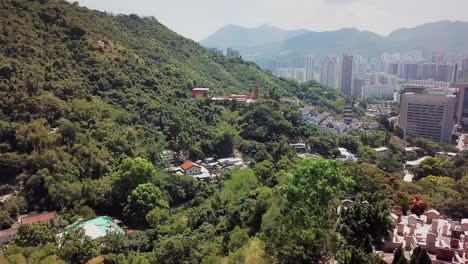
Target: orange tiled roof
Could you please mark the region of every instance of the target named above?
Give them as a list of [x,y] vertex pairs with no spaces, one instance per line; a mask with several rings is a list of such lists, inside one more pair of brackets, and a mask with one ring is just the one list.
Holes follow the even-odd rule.
[[52,220],[57,218],[57,214],[54,210],[54,212],[48,212],[31,216],[29,216],[21,218],[21,223],[24,224],[36,223],[45,222]]
[[195,163],[190,161],[186,161],[185,163],[181,165],[181,168],[184,170],[188,170],[190,168],[196,166],[194,167],[199,167],[201,166]]

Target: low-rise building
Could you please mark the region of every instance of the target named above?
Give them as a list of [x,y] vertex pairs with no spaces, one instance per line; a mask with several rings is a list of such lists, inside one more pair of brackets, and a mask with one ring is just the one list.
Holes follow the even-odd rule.
[[208,181],[209,181],[211,177],[211,173],[204,167],[198,164],[191,161],[187,161],[184,163],[179,167],[173,169],[174,172],[186,175],[191,176],[199,180]]
[[66,227],[64,231],[65,233],[69,231],[74,229],[81,228],[84,230],[85,234],[93,239],[103,237],[110,233],[123,234],[125,233],[123,229],[115,223],[113,219],[107,216],[102,216],[91,220],[83,222],[84,221],[78,221]]
[[380,147],[378,148],[374,148],[374,149],[377,153],[378,158],[380,159],[384,159],[388,157],[388,150],[390,150],[386,147]]
[[418,165],[423,161],[428,158],[430,157],[428,156],[424,156],[426,157],[423,157],[417,160],[411,161],[407,161],[405,165],[405,168],[410,168]]
[[20,223],[23,224],[42,223],[48,223],[53,227],[57,227],[59,226],[57,213],[55,211],[53,212],[45,212],[43,213],[30,216],[21,217],[20,219]]
[[340,152],[340,160],[345,161],[355,161],[357,160],[354,154],[350,153],[347,149],[343,148],[338,148],[338,149]]
[[307,148],[306,144],[302,143],[294,143],[289,145],[291,146],[295,149],[298,154],[303,154],[307,152]]
[[210,89],[208,88],[196,88],[192,89],[192,98],[195,98],[201,96],[201,97],[205,97],[205,98],[209,97],[209,93]]
[[12,240],[14,239],[18,231],[18,229],[14,228],[9,228],[11,229],[1,230],[0,233],[0,245],[3,244],[7,244]]

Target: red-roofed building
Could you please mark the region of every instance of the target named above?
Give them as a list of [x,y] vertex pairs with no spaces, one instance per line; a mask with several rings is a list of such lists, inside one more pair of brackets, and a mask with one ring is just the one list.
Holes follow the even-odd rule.
[[5,230],[1,230],[0,233],[0,244],[7,244],[12,240],[13,240],[18,231],[18,229],[7,229]]
[[201,174],[201,166],[195,163],[190,161],[186,161],[185,163],[180,166],[186,175],[196,175]]
[[52,212],[47,212],[31,216],[22,217],[20,221],[21,224],[25,224],[40,223],[48,222],[51,226],[56,227],[58,227],[58,217],[56,212]]

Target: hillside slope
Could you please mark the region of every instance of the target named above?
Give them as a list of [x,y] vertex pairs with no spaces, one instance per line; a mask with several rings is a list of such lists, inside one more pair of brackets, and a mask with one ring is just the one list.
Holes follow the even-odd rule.
[[[250,93],[255,82],[259,84],[261,97],[278,98],[283,95],[291,96],[300,89],[307,90],[307,85],[315,85],[324,91],[330,89],[311,83],[301,86],[294,82],[281,79],[259,69],[257,65],[234,58],[215,55],[199,45],[176,34],[153,18],[141,18],[135,15],[125,16],[112,16],[62,1],[44,1],[6,0],[0,2],[0,169],[3,182],[20,183],[52,177],[47,186],[66,180],[72,182],[84,179],[94,179],[110,174],[124,157],[144,157],[155,163],[159,162],[162,148],[173,149],[185,157],[201,158],[205,155],[227,155],[233,149],[226,148],[217,138],[223,139],[223,129],[234,135],[240,133],[225,124],[224,120],[242,120],[247,124],[252,121],[230,116],[229,109],[236,111],[252,109],[233,103],[225,107],[208,100],[190,101],[191,89],[195,87],[210,87],[212,94]],[[276,102],[264,107],[277,111],[274,121],[291,126],[297,126],[297,110],[281,108]],[[47,187],[40,191],[26,191],[28,198],[36,205],[54,206],[47,203]],[[285,128],[270,138],[265,138],[264,128],[257,128],[255,137],[267,141],[292,133]],[[285,120],[287,115],[296,124]],[[37,181],[30,186],[42,186]]]

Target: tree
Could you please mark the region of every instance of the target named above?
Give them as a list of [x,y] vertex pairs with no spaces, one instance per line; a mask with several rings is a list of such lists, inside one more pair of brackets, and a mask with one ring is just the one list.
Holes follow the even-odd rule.
[[162,208],[157,207],[152,210],[146,215],[146,222],[153,228],[158,229],[161,225],[165,225],[169,219],[169,214],[167,210]]
[[347,246],[345,249],[340,252],[339,253],[337,257],[338,263],[345,264],[385,264],[386,262],[381,259],[381,257],[376,254],[369,254],[365,252],[361,249],[351,246]]
[[337,197],[341,196],[354,185],[353,179],[347,175],[347,171],[343,167],[342,163],[338,161],[319,158],[312,160],[306,159],[293,171],[291,183],[286,188],[287,202],[293,205],[313,205],[318,204],[325,205]]
[[54,243],[56,239],[56,235],[55,231],[51,229],[49,223],[35,223],[31,224],[24,224],[19,226],[18,232],[13,242],[15,244],[22,247],[29,247],[44,246],[49,243]]
[[151,248],[152,242],[146,232],[137,230],[127,235],[127,238],[129,249],[135,251],[140,252],[144,252]]
[[272,183],[273,178],[274,174],[274,164],[270,161],[266,160],[255,164],[254,168],[254,172],[256,176],[262,184],[270,185],[268,183]]
[[238,131],[231,125],[227,122],[223,121],[219,124],[217,135],[216,133],[215,145],[215,149],[218,155],[222,157],[231,155],[233,151],[235,145],[238,140],[239,135],[239,131]]
[[0,209],[0,230],[2,229],[6,229],[10,228],[13,223],[14,223],[13,219],[11,219],[10,215],[5,211]]
[[428,254],[426,249],[421,247],[422,246],[417,246],[419,247],[414,248],[412,256],[411,256],[409,264],[431,264],[432,262],[430,257]]
[[365,144],[375,148],[380,147],[387,146],[390,140],[390,134],[384,131],[379,130],[375,130],[367,134],[367,144]]
[[397,248],[394,254],[394,258],[393,259],[392,264],[408,264],[408,260],[406,258],[405,259],[404,252],[401,246]]
[[418,216],[422,215],[427,208],[428,206],[426,201],[422,200],[420,196],[415,196],[411,199],[410,204],[410,209],[412,213],[417,215]]
[[146,160],[138,157],[134,159],[130,158],[124,159],[120,165],[117,170],[113,175],[117,189],[118,195],[124,197],[126,196],[139,185],[148,182],[158,174],[153,164]]
[[357,153],[357,155],[359,159],[360,162],[367,163],[375,163],[377,159],[377,153],[374,148],[367,146],[359,146]]
[[329,260],[335,253],[338,239],[335,231],[336,217],[336,212],[332,205],[332,201],[349,190],[355,182],[346,174],[341,162],[319,158],[314,160],[304,160],[294,171],[290,182],[283,189],[283,199],[280,206],[272,206],[263,217],[262,230],[262,236],[266,243],[266,250],[276,256],[280,263],[321,263]]
[[350,152],[355,154],[358,153],[358,150],[361,146],[361,142],[358,137],[347,135],[343,135],[345,136],[339,137],[338,142],[339,146],[345,148],[350,151]]
[[86,235],[83,229],[79,228],[80,229],[76,229],[68,231],[60,238],[58,250],[58,255],[63,259],[72,264],[84,264],[94,257],[99,255],[98,245],[96,240],[92,240],[89,236]]
[[41,247],[20,247],[11,243],[6,250],[5,255],[9,262],[5,260],[0,257],[0,263],[27,263],[50,264],[68,264],[59,258],[56,254],[56,246],[53,242]]
[[234,230],[230,233],[229,238],[228,248],[230,252],[233,252],[241,247],[248,242],[249,238],[247,229],[243,229],[237,226]]
[[9,213],[10,217],[16,218],[18,214],[26,213],[28,208],[28,205],[24,197],[18,195],[16,195],[7,200],[6,200],[3,206],[3,209]]
[[394,155],[392,155],[389,157],[385,159],[380,160],[378,163],[378,167],[383,170],[391,173],[401,171],[403,168],[403,163],[401,157],[400,158],[398,154]]
[[314,152],[324,156],[325,157],[331,157],[334,155],[334,151],[337,147],[338,146],[334,136],[322,134],[316,137],[310,137],[306,142],[312,152]]
[[159,188],[150,183],[138,185],[131,193],[128,197],[127,204],[124,209],[124,213],[127,219],[131,222],[136,223],[140,223],[144,220],[146,215],[152,210],[156,208],[170,208],[166,198]]
[[109,232],[104,237],[99,239],[99,242],[101,250],[101,254],[108,254],[112,253],[116,254],[121,253],[127,254],[129,250],[129,243],[126,236],[123,234],[118,233],[114,232]]
[[[385,195],[382,193],[376,193],[372,194],[366,193],[358,196],[355,202],[351,204],[348,208],[342,208],[339,220],[338,230],[343,236],[347,242],[347,243],[363,250],[367,253],[372,253],[372,246],[379,246],[383,240],[388,238],[391,230],[393,230],[393,222],[389,215],[388,204]],[[369,203],[362,203],[365,201]]]
[[448,160],[442,156],[437,157],[430,157],[426,159],[416,166],[411,169],[411,171],[414,175],[417,180],[421,179],[430,175],[437,176],[448,176],[453,169],[454,168],[453,163]]

